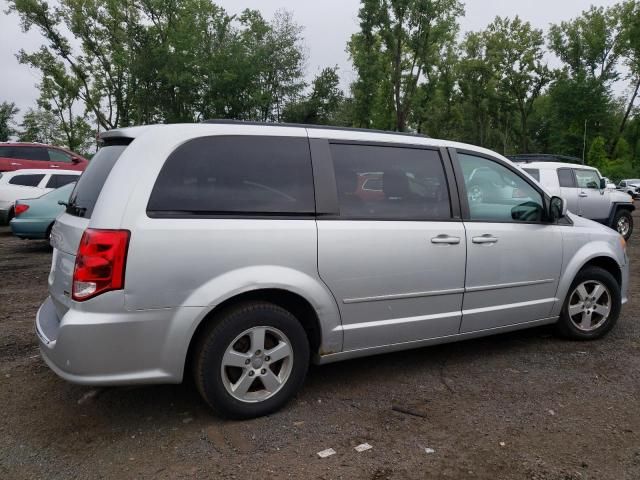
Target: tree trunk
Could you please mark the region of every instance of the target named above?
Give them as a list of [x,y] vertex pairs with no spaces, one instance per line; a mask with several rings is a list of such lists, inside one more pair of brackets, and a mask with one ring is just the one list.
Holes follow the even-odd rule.
[[610,158],[612,156],[619,140],[624,130],[634,104],[636,98],[640,90],[640,77],[639,77],[635,87],[634,92],[630,100],[626,110],[622,121],[618,131],[615,136],[612,142],[609,146],[609,150],[608,153]]

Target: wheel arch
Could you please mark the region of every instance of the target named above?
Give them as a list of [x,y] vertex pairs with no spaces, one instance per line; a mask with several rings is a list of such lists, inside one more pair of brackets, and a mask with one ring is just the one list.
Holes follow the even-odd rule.
[[235,294],[216,305],[205,314],[195,329],[191,337],[185,358],[184,371],[185,373],[191,364],[197,343],[202,333],[211,322],[215,322],[218,315],[228,309],[247,302],[266,302],[274,304],[288,311],[295,316],[302,325],[306,332],[313,360],[326,352],[323,352],[325,338],[320,317],[310,301],[298,293],[282,288],[258,288]]
[[552,316],[559,316],[567,294],[568,294],[571,285],[579,273],[586,268],[593,266],[599,267],[610,273],[621,287],[623,282],[621,266],[613,254],[602,253],[608,251],[600,249],[587,256],[583,257],[578,254],[574,256],[567,266],[560,281],[557,292],[557,299],[552,312]]

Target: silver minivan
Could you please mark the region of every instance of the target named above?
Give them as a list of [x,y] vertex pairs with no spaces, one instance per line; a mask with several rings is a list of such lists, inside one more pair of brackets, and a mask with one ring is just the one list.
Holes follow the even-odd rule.
[[[52,232],[53,260],[48,280],[50,296],[37,312],[36,327],[43,358],[58,375],[72,382],[91,385],[178,383],[191,372],[205,401],[223,416],[242,418],[264,415],[279,408],[301,387],[310,362],[325,363],[551,324],[565,337],[584,340],[601,337],[613,327],[627,298],[628,262],[623,238],[609,228],[566,212],[566,201],[552,196],[504,157],[478,147],[409,135],[322,127],[215,122],[126,128],[102,133],[103,145],[79,181]],[[470,182],[491,177],[499,194],[473,195]]]

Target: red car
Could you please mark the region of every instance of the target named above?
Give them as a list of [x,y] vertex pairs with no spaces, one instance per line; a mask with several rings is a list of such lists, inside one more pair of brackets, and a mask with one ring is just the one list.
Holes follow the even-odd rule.
[[88,160],[81,156],[68,150],[62,148],[42,144],[24,143],[0,143],[0,172],[24,169],[55,169],[76,170],[83,171],[88,164]]

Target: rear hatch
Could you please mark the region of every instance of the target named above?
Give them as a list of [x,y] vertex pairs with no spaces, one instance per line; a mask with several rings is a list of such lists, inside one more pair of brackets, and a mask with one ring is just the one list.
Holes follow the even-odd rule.
[[83,234],[89,225],[92,213],[103,186],[117,160],[125,149],[130,140],[124,141],[120,140],[115,143],[106,143],[95,155],[79,179],[70,197],[64,213],[57,218],[51,233],[51,244],[53,248],[52,264],[48,282],[50,295],[54,303],[59,319],[67,312],[71,304],[72,281],[75,263],[76,254]]

